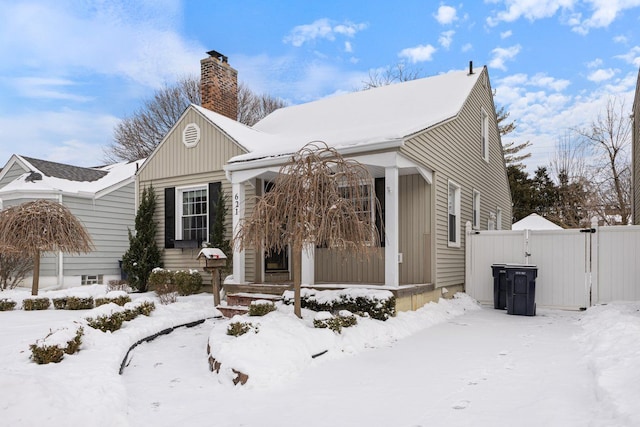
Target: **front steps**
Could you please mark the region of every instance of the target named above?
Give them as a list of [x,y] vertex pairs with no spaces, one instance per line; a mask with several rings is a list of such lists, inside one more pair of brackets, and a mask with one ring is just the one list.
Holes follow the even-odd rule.
[[274,302],[280,301],[284,291],[292,289],[291,285],[276,284],[262,285],[247,285],[225,284],[224,287],[226,294],[226,305],[221,304],[217,308],[225,317],[230,318],[236,315],[243,315],[248,313],[252,301],[263,300],[268,300]]

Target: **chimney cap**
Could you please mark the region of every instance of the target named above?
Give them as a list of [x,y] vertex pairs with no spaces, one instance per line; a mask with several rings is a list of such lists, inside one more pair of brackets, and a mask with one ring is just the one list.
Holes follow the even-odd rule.
[[207,54],[222,61],[224,63],[228,63],[228,57],[222,54],[215,50],[210,50],[212,51],[208,51]]

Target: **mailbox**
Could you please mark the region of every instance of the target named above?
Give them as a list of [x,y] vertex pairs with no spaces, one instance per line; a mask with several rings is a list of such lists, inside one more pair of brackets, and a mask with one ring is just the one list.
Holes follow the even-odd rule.
[[203,248],[199,253],[197,257],[203,269],[222,268],[226,266],[227,260],[226,256],[220,249],[216,248]]

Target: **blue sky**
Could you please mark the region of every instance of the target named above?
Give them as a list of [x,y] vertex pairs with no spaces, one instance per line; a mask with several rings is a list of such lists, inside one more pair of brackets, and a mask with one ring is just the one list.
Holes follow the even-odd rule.
[[155,90],[185,75],[199,75],[199,62],[212,48],[228,56],[241,81],[257,92],[278,96],[293,104],[359,89],[370,74],[401,63],[425,76],[468,67],[468,61],[488,67],[497,106],[505,106],[519,127],[502,142],[533,142],[528,168],[548,164],[558,142],[572,128],[586,127],[602,111],[609,96],[620,97],[630,108],[640,60],[640,0],[502,0],[446,1],[405,0],[401,2],[379,1],[244,1],[169,0],[127,1],[53,0],[15,1],[0,0],[0,165],[14,153],[84,166],[102,164],[105,148],[112,140],[114,127],[122,117],[134,113]]

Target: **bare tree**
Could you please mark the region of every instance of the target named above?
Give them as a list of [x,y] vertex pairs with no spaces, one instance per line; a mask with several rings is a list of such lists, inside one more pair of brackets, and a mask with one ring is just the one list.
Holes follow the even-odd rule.
[[272,112],[287,105],[285,101],[267,94],[257,94],[250,89],[245,84],[240,83],[238,87],[238,116],[237,120],[241,123],[252,126],[260,120]]
[[0,241],[4,250],[15,251],[30,254],[33,258],[33,270],[32,295],[38,295],[40,259],[41,252],[60,251],[66,253],[87,253],[92,250],[93,243],[91,238],[82,224],[65,206],[59,203],[47,200],[36,200],[7,208],[0,212]]
[[630,195],[631,187],[631,174],[629,152],[631,137],[631,123],[624,101],[618,98],[612,97],[608,101],[604,112],[598,115],[588,128],[574,130],[580,135],[588,153],[593,159],[591,178],[593,183],[593,188],[599,198],[600,212],[600,218],[606,224],[620,223],[625,224],[629,222],[631,211]]
[[374,252],[378,238],[375,221],[362,210],[361,201],[368,198],[366,183],[371,179],[368,170],[358,162],[344,159],[337,151],[323,143],[311,143],[299,150],[281,169],[275,180],[273,188],[257,201],[251,215],[242,222],[236,234],[234,244],[243,249],[248,247],[263,248],[267,251],[281,251],[291,246],[293,259],[294,295],[294,312],[301,318],[301,303],[300,299],[302,251],[309,245],[322,245],[339,251],[368,256]]
[[6,250],[0,254],[0,290],[11,289],[15,288],[26,276],[29,272],[33,271],[33,262],[32,258],[21,253],[8,250]]
[[414,69],[408,68],[402,61],[392,66],[388,67],[383,70],[369,70],[369,79],[363,82],[362,90],[366,90],[378,87],[385,86],[396,83],[414,80],[420,78],[423,72],[419,69]]
[[[110,162],[123,161],[135,161],[149,156],[177,121],[190,104],[201,105],[200,78],[193,76],[182,77],[175,85],[168,85],[155,92],[153,96],[145,101],[142,107],[130,116],[123,119],[114,129],[114,140],[105,150],[105,161]],[[286,105],[285,101],[266,95],[258,95],[251,91],[248,87],[241,83],[238,89],[238,121],[248,125],[252,125],[273,111]]]

